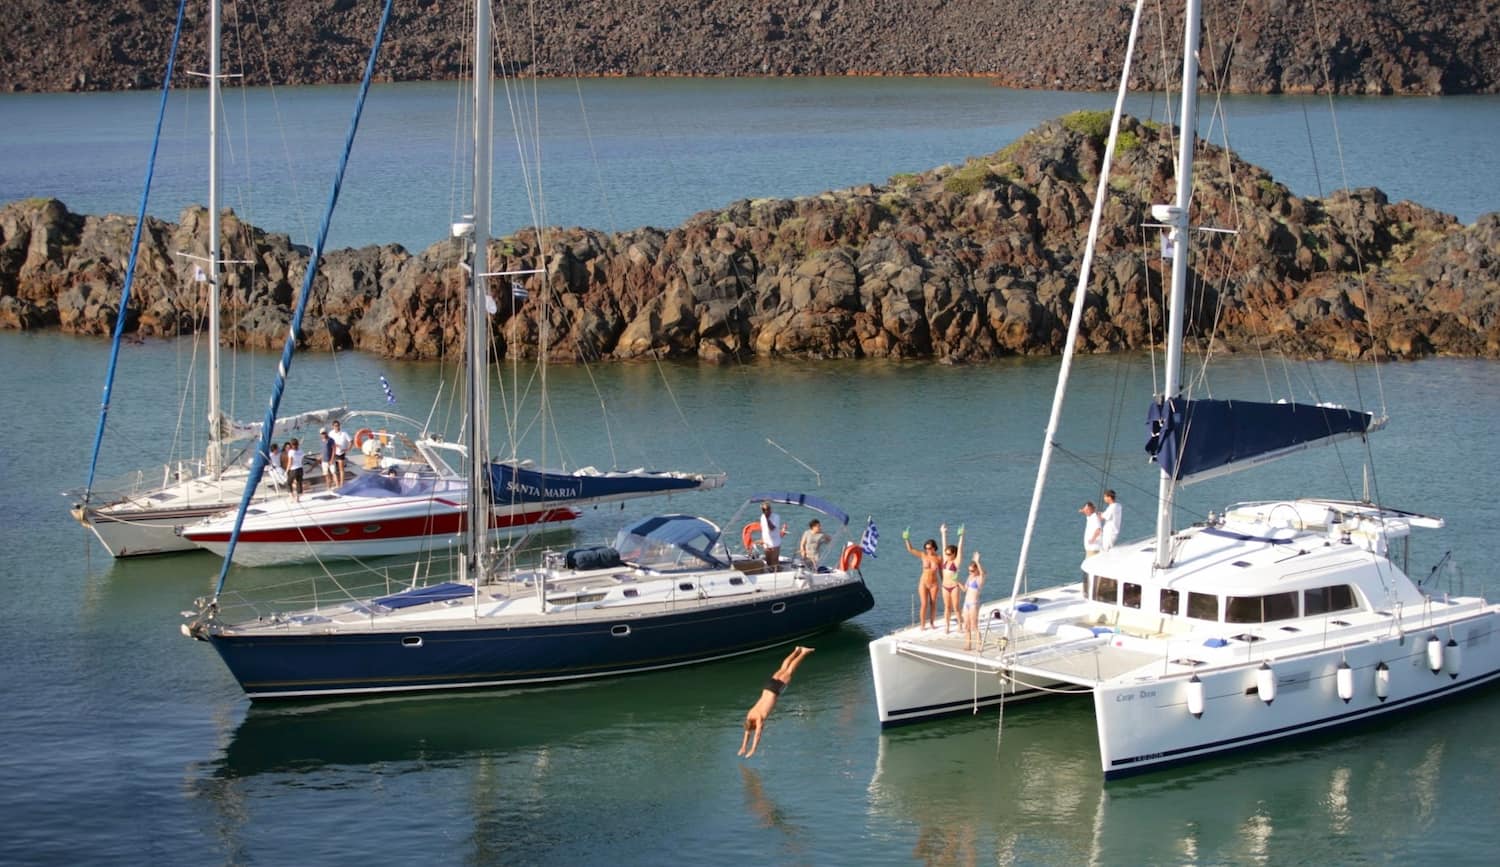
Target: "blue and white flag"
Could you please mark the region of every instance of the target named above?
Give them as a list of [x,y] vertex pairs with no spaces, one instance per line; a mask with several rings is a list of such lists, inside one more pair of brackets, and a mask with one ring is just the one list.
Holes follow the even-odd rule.
[[877,551],[879,534],[876,526],[871,518],[867,518],[867,526],[864,531],[861,538],[861,548],[863,553],[873,558],[877,557]]
[[382,386],[388,404],[394,404],[396,401],[394,394],[385,376],[379,375],[379,381]]
[[511,287],[512,296],[514,300],[525,300],[529,297],[529,293],[519,281],[512,280]]

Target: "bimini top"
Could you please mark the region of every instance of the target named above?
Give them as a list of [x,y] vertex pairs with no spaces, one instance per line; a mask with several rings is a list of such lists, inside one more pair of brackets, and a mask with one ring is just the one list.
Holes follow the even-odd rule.
[[756,503],[766,502],[801,506],[811,509],[837,521],[842,525],[847,526],[849,522],[849,516],[839,508],[828,502],[817,497],[803,493],[783,492],[770,492],[752,495],[747,502]]
[[650,517],[624,527],[617,536],[613,546],[622,560],[637,566],[661,570],[700,569],[705,565],[714,568],[724,568],[728,565],[712,553],[722,534],[721,529],[711,521],[700,517],[682,514],[670,514]]

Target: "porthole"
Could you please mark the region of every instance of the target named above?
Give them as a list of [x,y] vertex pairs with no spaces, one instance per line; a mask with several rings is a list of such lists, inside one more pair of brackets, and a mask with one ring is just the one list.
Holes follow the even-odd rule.
[[611,630],[611,635],[615,637],[625,637],[631,634],[631,627],[626,624],[620,624],[612,626]]
[[403,647],[414,648],[419,648],[423,646],[423,638],[420,636],[407,636],[402,639],[402,643]]

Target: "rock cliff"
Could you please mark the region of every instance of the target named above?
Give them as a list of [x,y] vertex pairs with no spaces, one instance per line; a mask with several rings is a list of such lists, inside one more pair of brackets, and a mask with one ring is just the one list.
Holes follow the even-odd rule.
[[[923,358],[962,363],[1009,355],[1056,353],[1063,343],[1103,149],[1107,114],[1078,113],[1043,125],[995,154],[886,182],[792,200],[744,200],[695,216],[674,230],[643,228],[611,235],[574,227],[495,239],[489,251],[497,271],[545,267],[546,278],[530,277],[524,301],[499,286],[492,334],[502,355],[535,357],[544,321],[548,356],[560,360],[678,357],[722,361],[753,356]],[[1453,217],[1367,189],[1322,199],[1296,197],[1265,172],[1224,151],[1205,145],[1195,183],[1195,224],[1235,231],[1199,234],[1188,323],[1195,339],[1233,349],[1263,345],[1313,357],[1462,355],[1500,357],[1500,213],[1461,226]],[[310,349],[350,348],[392,357],[426,359],[462,351],[462,275],[453,246],[443,242],[416,256],[396,245],[330,252],[316,278],[301,340]],[[133,224],[129,218],[77,216],[56,200],[27,200],[0,208],[0,326],[105,335],[114,327]],[[1080,336],[1083,351],[1143,349],[1161,337],[1164,272],[1149,214],[1150,203],[1171,200],[1174,131],[1128,119],[1122,132]],[[279,347],[309,251],[242,223],[230,215],[224,225],[223,259],[238,262],[224,277],[226,342],[247,346]],[[140,337],[166,336],[203,327],[204,288],[177,250],[204,255],[205,213],[197,208],[173,224],[148,221],[126,327]]]
[[[808,3],[753,0],[539,0],[528,7],[496,6],[503,58],[513,69],[548,76],[966,75],[988,77],[1008,87],[1107,90],[1118,76],[1132,5],[1124,0],[819,0]],[[1231,91],[1264,93],[1322,91],[1379,94],[1495,93],[1500,87],[1500,0],[1205,0],[1204,78]],[[117,90],[157,87],[165,64],[176,4],[157,0],[11,0],[0,50],[0,91]],[[225,28],[232,66],[250,84],[298,85],[355,81],[361,72],[382,5],[376,0],[267,0],[249,5],[230,1],[225,4]],[[382,80],[453,79],[465,67],[463,6],[434,0],[398,3],[378,68]],[[1162,51],[1160,33],[1174,34],[1179,10],[1154,10],[1140,40],[1135,87],[1159,89],[1175,79],[1178,36]],[[201,67],[207,38],[203,3],[190,3],[185,27],[180,85],[197,86],[186,70]]]

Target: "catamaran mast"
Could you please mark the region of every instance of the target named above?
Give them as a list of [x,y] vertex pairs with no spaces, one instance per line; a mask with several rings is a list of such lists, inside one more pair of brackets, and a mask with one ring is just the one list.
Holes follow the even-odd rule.
[[221,20],[219,0],[210,3],[209,135],[209,167],[207,272],[209,332],[208,350],[209,356],[208,392],[209,412],[209,440],[206,455],[206,471],[216,476],[222,469],[222,419],[220,385],[220,296],[220,216],[218,199],[219,191],[219,137]]
[[[1183,349],[1184,305],[1187,278],[1189,215],[1192,187],[1192,170],[1197,118],[1198,53],[1200,41],[1201,15],[1201,0],[1190,0],[1186,3],[1179,147],[1175,201],[1171,206],[1153,206],[1153,217],[1170,226],[1169,241],[1172,258],[1164,395],[1167,400],[1176,399],[1180,387]],[[1155,564],[1159,569],[1168,566],[1172,558],[1170,547],[1175,479],[1165,471],[1160,476],[1159,485]]]
[[486,301],[487,247],[490,231],[491,168],[493,108],[493,50],[491,42],[491,12],[489,0],[476,0],[474,90],[473,217],[469,310],[467,326],[468,348],[468,445],[469,458],[468,541],[471,576],[476,586],[483,583],[487,560],[490,514],[488,468],[489,444],[488,377],[487,373],[489,318]]

